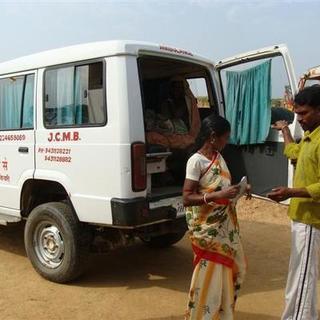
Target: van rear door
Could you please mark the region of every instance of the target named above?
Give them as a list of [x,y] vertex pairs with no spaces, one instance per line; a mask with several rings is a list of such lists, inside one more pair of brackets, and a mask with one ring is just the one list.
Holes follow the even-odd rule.
[[[237,55],[233,57],[221,60],[216,66],[220,86],[217,90],[220,97],[221,109],[226,116],[228,106],[227,95],[228,91],[227,86],[227,71],[233,71],[240,72],[255,67],[261,63],[271,60],[271,99],[270,103],[271,111],[271,124],[277,120],[290,118],[290,129],[295,138],[301,137],[301,130],[292,111],[292,98],[297,92],[297,83],[292,62],[288,49],[285,45],[277,45]],[[256,143],[246,144],[234,142],[225,149],[224,154],[235,182],[238,182],[244,175],[248,176],[249,180],[252,185],[254,194],[264,197],[273,187],[281,185],[286,186],[292,184],[293,171],[293,167],[288,161],[283,154],[284,144],[282,133],[270,128],[268,136],[263,143]],[[229,90],[236,90],[237,82],[236,80],[234,87],[229,86]],[[251,123],[248,125],[256,125],[256,123]],[[243,113],[239,113],[239,118]],[[261,119],[261,121],[270,121],[266,120]]]

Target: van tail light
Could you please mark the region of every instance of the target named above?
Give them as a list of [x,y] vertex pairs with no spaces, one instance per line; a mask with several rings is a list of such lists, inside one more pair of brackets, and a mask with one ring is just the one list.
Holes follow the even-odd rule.
[[142,191],[146,189],[146,183],[147,179],[146,170],[146,147],[144,143],[139,142],[131,144],[131,149],[132,171],[132,187],[133,191]]

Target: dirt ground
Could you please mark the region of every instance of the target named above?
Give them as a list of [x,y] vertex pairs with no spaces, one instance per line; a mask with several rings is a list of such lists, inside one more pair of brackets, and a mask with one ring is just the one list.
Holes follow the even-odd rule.
[[[6,227],[0,227],[0,320],[59,319],[105,319],[120,320],[124,319],[137,320],[181,320],[183,316],[192,269],[192,254],[187,237],[171,248],[160,251],[148,249],[139,242],[132,247],[123,249],[102,255],[92,255],[89,271],[78,281],[68,285],[58,285],[44,280],[34,271],[25,254],[23,242],[23,225]],[[249,268],[247,278],[237,305],[236,320],[272,320],[279,319],[283,306],[283,294],[288,264],[290,240],[289,221],[286,215],[286,207],[268,202],[255,199],[251,201],[241,201],[238,208],[245,250],[248,258]]]

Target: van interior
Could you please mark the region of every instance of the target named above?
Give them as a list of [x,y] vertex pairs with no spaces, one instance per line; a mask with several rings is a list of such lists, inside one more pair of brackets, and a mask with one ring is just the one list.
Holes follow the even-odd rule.
[[[185,176],[185,166],[188,159],[194,151],[195,139],[200,127],[200,121],[213,112],[218,114],[218,107],[211,78],[206,67],[198,64],[177,60],[146,55],[139,57],[138,62],[142,95],[147,149],[147,169],[148,179],[147,186],[150,199],[154,201],[181,195],[181,190]],[[270,63],[271,67],[270,77],[270,99],[265,107],[271,109],[270,119],[260,119],[262,125],[265,120],[268,132],[265,141],[256,143],[252,142],[248,143],[232,142],[227,146],[223,153],[233,177],[233,183],[238,183],[243,176],[247,176],[252,186],[254,194],[264,196],[275,186],[288,184],[288,161],[283,155],[284,142],[279,142],[279,134],[269,126],[276,121],[284,119],[291,123],[294,118],[293,113],[288,106],[291,100],[289,83],[282,57],[274,57]],[[239,72],[253,68],[266,61],[260,60],[227,68],[219,71],[226,109],[228,107],[227,100],[228,93],[227,72]],[[247,125],[257,126],[252,120]],[[250,104],[260,103],[257,99]],[[232,88],[236,91],[240,88]],[[242,110],[244,115],[246,110]]]
[[200,65],[177,60],[148,56],[142,56],[138,60],[144,112],[147,149],[148,192],[154,201],[173,196],[181,195],[181,189],[185,176],[185,165],[193,151],[196,135],[200,128],[201,120],[213,112],[217,112],[215,99],[213,95],[212,84],[206,68]]

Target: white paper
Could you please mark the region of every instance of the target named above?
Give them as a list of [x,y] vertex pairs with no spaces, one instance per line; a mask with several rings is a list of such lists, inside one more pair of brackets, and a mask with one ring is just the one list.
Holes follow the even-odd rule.
[[232,202],[236,203],[242,196],[246,194],[247,187],[248,185],[247,178],[245,175],[241,180],[238,185],[240,188],[239,192],[236,197],[232,199]]

